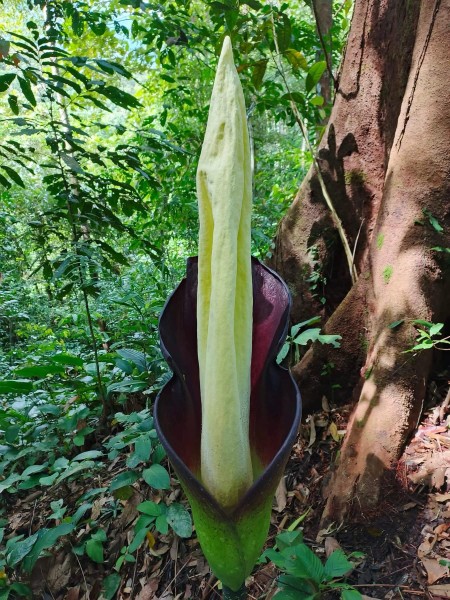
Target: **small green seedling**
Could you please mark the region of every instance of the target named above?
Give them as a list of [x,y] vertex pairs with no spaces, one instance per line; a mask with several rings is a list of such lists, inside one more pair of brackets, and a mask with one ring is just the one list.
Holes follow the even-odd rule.
[[276,547],[267,550],[262,554],[260,562],[271,560],[282,573],[278,579],[278,591],[274,597],[275,600],[319,600],[323,594],[332,591],[339,591],[343,600],[362,600],[362,595],[345,580],[355,566],[349,559],[351,558],[358,559],[365,557],[363,553],[355,552],[347,556],[339,549],[334,551],[328,558],[324,565],[320,560],[303,541],[302,531],[284,531],[276,537]]

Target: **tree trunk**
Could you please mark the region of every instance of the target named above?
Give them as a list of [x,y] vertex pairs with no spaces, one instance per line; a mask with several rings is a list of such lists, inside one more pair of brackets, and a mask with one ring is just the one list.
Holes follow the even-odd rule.
[[[333,362],[332,383],[341,385],[337,399],[349,400],[353,395],[357,402],[341,451],[340,459],[327,491],[328,497],[324,521],[340,521],[351,507],[361,513],[376,507],[385,473],[394,468],[407,439],[419,419],[432,358],[430,350],[416,355],[405,353],[415,339],[412,319],[444,322],[450,318],[450,276],[445,254],[432,249],[450,246],[450,105],[448,86],[450,0],[357,0],[339,88],[327,135],[319,151],[321,169],[355,255],[359,278],[352,288],[343,254],[312,169],[302,185],[298,195],[279,228],[273,265],[284,275],[294,294],[294,322],[319,313],[327,317],[326,332],[342,334],[341,350],[313,346],[293,370],[307,407],[318,405],[330,382],[320,375],[328,363]],[[311,258],[311,246],[315,246],[324,282],[325,309],[321,309],[308,280],[320,267]],[[444,229],[440,234],[429,220],[432,214]],[[397,321],[403,321],[396,328],[388,326]]]
[[[326,105],[330,105],[332,98],[332,83],[333,79],[332,64],[332,48],[331,29],[333,21],[332,12],[332,0],[313,0],[312,5],[314,15],[316,22],[317,31],[320,41],[321,49],[318,53],[317,60],[325,60],[328,65],[319,82],[320,89],[320,93],[324,99]],[[327,124],[325,119],[324,124]]]

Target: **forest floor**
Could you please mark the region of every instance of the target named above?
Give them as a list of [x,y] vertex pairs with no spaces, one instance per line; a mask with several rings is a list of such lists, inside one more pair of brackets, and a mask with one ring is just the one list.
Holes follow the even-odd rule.
[[[275,536],[288,527],[301,515],[304,540],[321,559],[339,547],[347,553],[357,551],[365,553],[347,580],[366,597],[391,600],[450,597],[449,563],[442,565],[440,561],[450,560],[450,438],[448,408],[445,403],[447,381],[431,385],[422,421],[399,463],[395,477],[386,482],[386,493],[379,513],[351,520],[342,527],[321,529],[320,518],[324,503],[323,492],[346,428],[350,407],[331,408],[324,398],[322,410],[306,418],[286,469],[286,476],[277,490],[267,547],[273,546]],[[48,600],[96,600],[101,598],[102,580],[112,572],[121,548],[132,540],[133,524],[138,516],[137,505],[145,499],[170,501],[183,499],[182,491],[174,479],[170,492],[154,492],[142,482],[134,484],[132,497],[122,501],[121,511],[106,513],[101,523],[107,534],[104,564],[96,564],[83,556],[75,556],[70,541],[37,562],[28,581],[33,590],[33,597]],[[150,536],[137,553],[136,563],[123,563],[116,599],[121,600],[212,600],[221,598],[218,583],[211,575],[196,538],[181,539],[170,530],[169,534]],[[83,480],[59,486],[57,497],[51,498],[52,487],[43,494],[34,492],[16,499],[9,511],[10,530],[19,532],[36,527],[45,519],[45,507],[63,495],[68,504],[83,493]],[[276,593],[277,570],[271,562],[256,567],[252,576],[246,581],[250,600],[271,599]],[[108,472],[99,473],[99,485],[105,485],[123,468],[124,456],[110,464]],[[94,502],[93,513],[100,514],[107,499],[99,498]]]

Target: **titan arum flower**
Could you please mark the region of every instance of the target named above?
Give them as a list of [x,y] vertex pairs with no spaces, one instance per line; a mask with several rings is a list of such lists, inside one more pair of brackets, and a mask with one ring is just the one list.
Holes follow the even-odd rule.
[[168,300],[160,317],[160,333],[162,350],[173,371],[173,377],[160,392],[155,405],[155,422],[159,435],[190,502],[199,541],[213,571],[231,594],[241,589],[260,553],[269,527],[272,498],[298,430],[301,410],[300,396],[290,373],[276,364],[277,353],[287,334],[290,299],[286,286],[279,276],[250,256],[251,195],[252,191],[249,142],[243,93],[234,64],[230,39],[225,38],[213,88],[207,127],[197,173],[200,225],[199,257],[188,260],[186,277]]

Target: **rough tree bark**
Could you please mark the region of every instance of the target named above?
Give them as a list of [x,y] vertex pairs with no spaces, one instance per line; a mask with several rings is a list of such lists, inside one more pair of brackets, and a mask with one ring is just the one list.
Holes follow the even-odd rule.
[[[325,332],[342,334],[342,347],[338,352],[315,344],[293,370],[307,407],[318,406],[323,394],[328,394],[329,381],[321,375],[326,365],[333,361],[332,382],[340,384],[340,399],[357,401],[327,494],[324,521],[341,521],[350,509],[363,514],[377,505],[385,474],[394,468],[409,435],[418,422],[432,359],[430,350],[416,356],[404,353],[416,336],[411,319],[445,322],[450,319],[450,276],[448,262],[432,247],[450,247],[450,98],[448,93],[450,52],[450,0],[357,0],[338,90],[327,133],[319,151],[319,164],[354,253],[359,278],[352,287],[343,252],[325,205],[313,168],[305,179],[294,202],[279,226],[272,265],[285,277],[294,295],[293,322],[321,313],[327,318]],[[310,285],[311,274],[324,278],[323,293],[327,301],[323,309]],[[436,217],[445,230],[440,234],[430,224],[424,210]],[[401,319],[403,324],[391,329],[388,325]]]
[[330,105],[332,98],[332,81],[333,77],[332,70],[332,42],[330,33],[332,25],[332,0],[313,0],[312,5],[314,15],[316,22],[316,26],[321,45],[321,49],[317,55],[317,60],[325,60],[327,64],[327,68],[324,72],[319,82],[321,95],[324,98],[325,104]]

